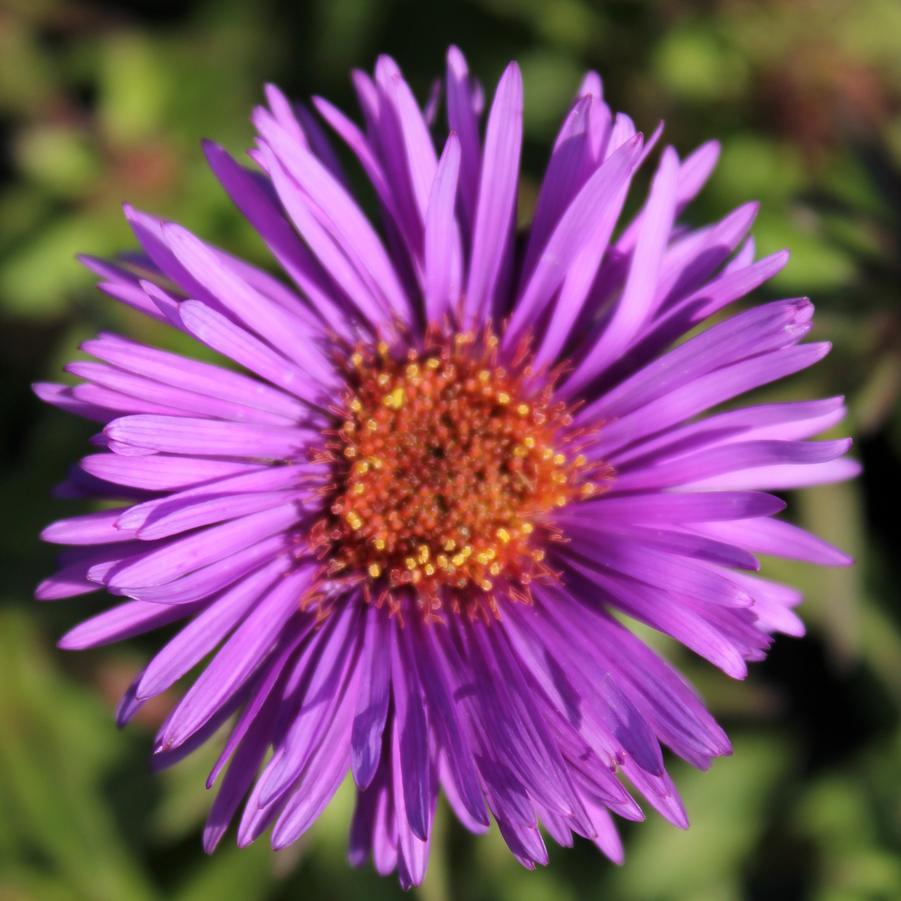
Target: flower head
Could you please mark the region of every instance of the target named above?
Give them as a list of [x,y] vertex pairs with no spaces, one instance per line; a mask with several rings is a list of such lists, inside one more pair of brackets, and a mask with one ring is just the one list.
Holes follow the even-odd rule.
[[[236,365],[212,365],[104,333],[82,346],[95,361],[71,364],[79,385],[37,385],[44,400],[103,424],[96,446],[64,485],[67,494],[119,500],[120,505],[55,523],[43,538],[68,546],[61,571],[38,587],[41,600],[69,597],[103,588],[124,600],[67,633],[62,647],[84,649],[181,621],[183,625],[136,678],[118,709],[121,723],[209,656],[205,667],[161,727],[154,751],[158,766],[171,765],[230,720],[228,738],[208,781],[219,784],[203,840],[212,851],[239,810],[238,842],[248,844],[270,827],[275,848],[294,842],[315,820],[350,771],[358,789],[349,856],[413,885],[425,874],[433,811],[442,791],[466,828],[484,832],[492,816],[515,857],[528,868],[547,860],[541,828],[562,845],[584,835],[615,861],[622,853],[612,816],[642,819],[635,793],[679,827],[687,817],[664,765],[663,746],[702,769],[730,749],[727,738],[683,679],[627,628],[631,618],[673,637],[735,678],[764,656],[775,632],[801,635],[797,591],[756,576],[758,552],[841,566],[845,555],[776,516],[786,505],[768,491],[849,478],[848,440],[807,441],[843,418],[841,398],[717,409],[748,391],[801,370],[825,356],[826,344],[804,344],[813,309],[805,298],[727,310],[785,265],[784,252],[755,261],[750,203],[705,228],[688,228],[678,220],[716,164],[717,145],[706,144],[684,159],[664,148],[640,212],[617,229],[630,183],[655,146],[603,101],[599,77],[588,74],[555,142],[529,227],[516,233],[523,86],[515,64],[504,71],[481,129],[481,93],[458,50],[449,50],[445,85],[446,139],[437,153],[435,109],[421,110],[392,60],[380,58],[373,76],[354,73],[365,131],[322,98],[313,100],[320,117],[268,87],[268,106],[253,113],[258,137],[247,169],[214,144],[205,145],[212,170],[278,261],[278,278],[169,223],[126,207],[142,252],[112,263],[86,258],[107,294],[203,343]],[[321,121],[350,148],[375,190],[384,227],[377,230],[353,197]]]

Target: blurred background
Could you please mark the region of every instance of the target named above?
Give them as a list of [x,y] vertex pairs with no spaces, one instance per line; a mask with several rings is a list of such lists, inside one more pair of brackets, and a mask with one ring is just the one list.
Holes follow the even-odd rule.
[[0,0],[0,574],[0,899],[140,900],[396,898],[396,882],[347,868],[344,855],[352,795],[346,788],[305,841],[275,856],[263,841],[240,853],[228,843],[210,860],[200,852],[199,829],[210,800],[202,786],[214,746],[161,776],[148,773],[151,738],[169,700],[149,705],[123,734],[113,726],[113,705],[159,637],[72,656],[54,648],[57,636],[102,603],[97,597],[39,606],[30,601],[33,585],[53,568],[53,551],[35,538],[49,519],[76,512],[79,504],[51,499],[51,488],[86,450],[91,426],[39,405],[28,389],[34,379],[56,379],[79,342],[104,327],[172,347],[173,337],[97,294],[74,253],[111,254],[133,245],[119,210],[123,199],[182,222],[205,237],[265,264],[263,250],[203,164],[198,140],[211,136],[238,153],[250,144],[249,111],[269,79],[297,98],[316,92],[352,108],[348,69],[371,66],[380,51],[393,53],[423,100],[451,42],[459,43],[490,90],[508,58],[520,59],[526,83],[525,207],[533,191],[558,123],[585,67],[601,70],[609,100],[647,131],[664,117],[667,139],[683,153],[712,136],[723,140],[723,160],[690,215],[697,222],[718,218],[748,198],[764,202],[754,231],[761,254],[789,246],[793,261],[761,296],[811,295],[818,307],[817,338],[835,342],[828,361],[767,395],[788,398],[847,394],[864,477],[852,484],[818,488],[792,500],[795,518],[857,556],[857,567],[837,572],[767,560],[769,573],[805,588],[806,640],[778,639],[769,660],[738,685],[672,646],[664,649],[687,672],[733,737],[736,753],[703,774],[672,764],[694,827],[682,834],[651,813],[646,824],[624,826],[627,865],[617,869],[585,842],[568,851],[552,846],[550,868],[531,874],[517,868],[496,833],[475,841],[441,812],[422,899],[663,899],[901,899],[901,584],[898,470],[901,450],[901,4],[894,0],[615,0],[473,0],[469,2],[158,0],[130,3],[47,0]]

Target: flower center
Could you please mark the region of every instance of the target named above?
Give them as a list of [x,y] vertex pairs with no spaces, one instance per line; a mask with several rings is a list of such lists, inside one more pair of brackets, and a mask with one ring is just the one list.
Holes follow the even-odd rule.
[[530,580],[549,573],[544,564],[544,542],[558,536],[547,514],[577,499],[592,497],[600,488],[588,478],[592,466],[573,450],[572,417],[564,404],[553,399],[552,378],[539,379],[522,358],[503,367],[498,363],[497,338],[491,333],[479,337],[466,333],[452,337],[432,336],[422,351],[410,350],[400,358],[384,343],[354,350],[346,367],[348,391],[327,445],[335,479],[328,518],[319,527],[320,544],[327,545],[330,575],[364,578],[370,597],[399,606],[403,597],[412,595],[426,614],[443,609],[497,612],[496,591],[527,599]]

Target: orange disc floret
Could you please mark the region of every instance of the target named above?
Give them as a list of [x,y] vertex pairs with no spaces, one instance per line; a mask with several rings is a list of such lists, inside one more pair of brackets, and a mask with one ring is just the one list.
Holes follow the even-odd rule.
[[463,333],[447,338],[433,332],[423,349],[396,355],[386,343],[353,349],[346,364],[348,389],[326,447],[335,472],[328,518],[317,531],[321,543],[329,545],[330,575],[364,578],[371,596],[397,603],[408,586],[426,613],[443,609],[497,612],[497,591],[527,598],[530,580],[546,573],[543,544],[558,535],[547,517],[554,509],[597,494],[601,488],[589,477],[598,469],[573,450],[572,417],[565,404],[553,398],[553,378],[538,379],[521,356],[513,364],[499,365],[496,336]]

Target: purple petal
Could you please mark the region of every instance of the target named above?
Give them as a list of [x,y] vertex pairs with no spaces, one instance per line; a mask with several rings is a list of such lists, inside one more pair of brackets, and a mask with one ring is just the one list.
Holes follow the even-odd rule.
[[260,601],[212,660],[170,715],[158,734],[156,747],[161,750],[176,748],[184,743],[211,718],[222,705],[240,688],[267,657],[286,623],[296,613],[300,598],[309,585],[314,571],[307,566],[283,578],[268,593],[264,593],[277,576],[280,562],[261,569],[246,587],[249,592],[254,587],[260,592]]
[[272,848],[278,850],[297,840],[312,824],[334,795],[344,778],[350,765],[350,731],[356,692],[356,684],[360,674],[359,667],[354,664],[348,688],[338,696],[336,705],[329,720],[329,726],[310,759],[309,764],[293,787],[292,793],[274,826],[272,836]]
[[171,536],[205,526],[226,521],[272,509],[291,501],[301,502],[304,493],[296,491],[276,491],[217,495],[210,497],[177,501],[163,505],[157,508],[151,522],[141,528],[137,536],[142,540],[154,540]]
[[490,309],[506,254],[510,252],[512,237],[522,135],[522,80],[519,68],[515,63],[510,63],[501,77],[488,118],[472,241],[472,252],[464,308],[466,320],[473,320]]
[[[166,690],[217,646],[260,597],[261,577],[256,573],[240,581],[220,597],[214,600],[156,654],[147,665],[137,685],[136,696],[140,699],[149,698]],[[269,573],[277,573],[287,570],[290,564],[288,560],[281,560],[266,568]]]
[[[603,574],[599,571],[586,569],[582,564],[571,561],[570,565],[583,579],[573,579],[577,586],[580,580],[583,586],[576,591],[583,591],[592,583],[602,590],[601,597],[631,616],[671,636],[715,665],[734,678],[746,678],[747,666],[739,650],[718,630],[681,600],[670,598],[634,579]],[[591,596],[597,597],[597,591],[591,591]]]
[[320,221],[310,199],[295,182],[273,150],[264,144],[251,155],[267,173],[289,217],[321,264],[353,305],[353,311],[366,322],[376,325],[382,322],[388,314],[371,280],[359,272],[353,260],[349,259],[333,222]]
[[298,457],[307,445],[311,432],[305,429],[249,423],[224,422],[190,417],[176,417],[149,415],[134,415],[116,419],[105,428],[104,432],[112,441],[146,451],[209,456],[244,457],[282,459]]
[[137,586],[120,589],[123,594],[138,599],[160,604],[182,604],[204,599],[225,588],[241,577],[286,549],[289,544],[287,537],[280,533],[243,548],[231,554],[225,559],[215,561],[180,578],[160,586]]
[[312,254],[297,238],[278,205],[274,194],[261,178],[238,164],[217,144],[207,141],[204,148],[209,164],[235,204],[262,237],[282,268],[293,280],[310,301],[314,309],[321,313],[331,328],[340,329],[342,322],[340,311],[333,302],[331,294],[331,279]]
[[427,320],[437,323],[446,311],[455,305],[460,295],[462,280],[462,252],[459,232],[455,217],[456,192],[460,168],[460,143],[453,131],[449,137],[438,165],[431,191],[425,217],[425,277],[424,284]]
[[409,826],[415,836],[425,843],[430,833],[432,812],[434,805],[434,791],[430,784],[430,771],[428,729],[424,704],[418,679],[413,668],[412,653],[408,646],[408,630],[394,629],[392,633],[391,654],[391,680],[395,714],[395,740],[401,774],[394,777],[403,781],[404,809]]
[[[259,805],[265,807],[278,802],[289,789],[294,793],[296,780],[303,777],[307,769],[314,769],[313,758],[322,742],[328,742],[326,734],[341,707],[347,703],[345,696],[353,683],[353,695],[350,700],[351,707],[355,706],[358,652],[360,640],[358,605],[351,602],[317,634],[298,660],[296,678],[303,683],[298,709],[293,716],[275,755],[261,775],[254,796]],[[350,742],[348,733],[347,750],[348,757],[345,772],[350,763]]]
[[186,301],[179,306],[179,317],[184,329],[202,343],[221,353],[275,385],[310,403],[314,404],[322,388],[309,374],[258,339],[210,307],[196,301]]
[[459,804],[473,821],[486,828],[489,823],[478,775],[466,735],[452,695],[448,664],[440,644],[436,639],[433,627],[427,626],[419,631],[417,646],[419,653],[411,650],[411,656],[415,657],[429,707],[432,712],[433,728],[440,737],[447,763],[459,800]]
[[757,553],[767,554],[827,566],[848,566],[853,562],[852,558],[827,542],[790,523],[773,519],[752,519],[740,522],[719,523],[702,526],[712,537],[731,542]]
[[428,859],[428,843],[417,837],[413,832],[404,790],[407,779],[403,769],[402,750],[403,737],[399,718],[393,717],[391,741],[391,784],[397,836],[397,862],[398,876],[402,885],[408,888],[421,882],[424,877]]
[[214,249],[180,226],[170,223],[163,227],[164,239],[183,265],[208,286],[206,294],[216,297],[211,306],[225,309],[290,359],[302,357],[305,369],[315,378],[327,384],[332,376],[330,365],[322,354],[317,353],[313,341],[317,337],[300,315],[289,314],[284,307],[273,302],[238,274]]
[[[248,700],[230,733],[222,750],[206,779],[206,788],[210,789],[231,757],[250,734],[258,717],[266,715],[269,701],[272,700],[275,709],[272,713],[278,713],[283,697],[284,679],[287,663],[294,655],[296,650],[306,639],[314,624],[309,617],[305,622],[299,624],[292,637],[282,644],[278,653],[263,666],[262,670],[257,676],[248,696]],[[271,726],[274,730],[275,720],[273,719]]]
[[42,540],[58,544],[75,545],[91,545],[113,543],[130,540],[135,537],[134,531],[117,529],[114,525],[122,512],[121,508],[96,512],[57,521],[44,529],[41,534]]
[[364,790],[371,784],[380,761],[383,733],[387,717],[390,694],[390,656],[385,651],[390,640],[382,611],[372,608],[366,613],[366,627],[362,655],[362,670],[364,674],[361,683],[351,737],[353,775],[359,790]]
[[661,457],[675,455],[704,447],[757,439],[797,440],[812,437],[836,425],[846,415],[842,397],[813,401],[807,401],[751,406],[718,414],[668,430],[654,438],[642,442],[631,449],[617,454],[617,464],[622,467],[649,463]]
[[259,465],[226,460],[203,459],[176,456],[124,457],[117,454],[95,454],[81,459],[81,466],[87,473],[113,483],[153,491],[174,491],[241,473],[260,471]]
[[[223,560],[257,542],[288,529],[299,521],[296,504],[290,503],[279,507],[243,517],[170,542],[116,566],[104,581],[113,588],[124,589],[164,585],[216,561]],[[92,569],[88,577],[96,577]]]
[[785,502],[776,497],[758,492],[696,492],[692,493],[666,493],[640,494],[625,496],[605,496],[596,501],[579,505],[564,513],[565,517],[576,516],[589,522],[625,520],[630,522],[666,526],[678,523],[728,520],[767,516],[780,512],[786,507]]
[[656,321],[641,337],[637,344],[625,356],[621,366],[625,372],[632,371],[655,352],[667,346],[698,324],[735,301],[751,292],[779,272],[788,263],[788,252],[782,251],[739,269],[731,269],[677,303]]
[[393,110],[399,128],[409,181],[421,217],[424,221],[437,163],[434,147],[426,124],[413,95],[395,62],[390,57],[383,55],[376,62],[376,81],[388,106]]
[[81,650],[121,640],[150,631],[188,616],[191,611],[183,607],[168,607],[137,601],[130,601],[109,609],[83,622],[66,633],[58,642],[58,646],[66,650]]
[[718,324],[666,353],[608,392],[591,407],[592,414],[607,418],[618,418],[705,374],[748,357],[791,346],[801,340],[809,330],[813,312],[813,305],[805,299],[776,302],[754,308]]
[[72,387],[53,383],[37,382],[31,386],[36,396],[44,402],[63,410],[93,421],[105,423],[115,416],[114,412],[102,405],[84,400],[79,400],[74,397]]
[[232,759],[227,773],[212,805],[203,832],[203,846],[206,853],[211,854],[220,842],[242,799],[246,794],[255,777],[268,747],[272,725],[275,718],[277,702],[273,697],[254,719]]
[[467,234],[472,234],[475,217],[481,162],[481,154],[478,130],[478,115],[473,105],[469,71],[463,54],[457,47],[451,46],[447,53],[446,89],[448,126],[458,136],[461,147],[460,193],[462,210]]
[[285,173],[297,186],[312,205],[321,224],[348,257],[359,276],[376,298],[399,317],[406,318],[409,309],[406,297],[379,237],[348,192],[315,157],[301,145],[293,141],[280,129],[276,128],[266,133],[265,138]]
[[726,473],[752,468],[786,464],[816,464],[831,461],[847,452],[851,444],[850,438],[832,441],[804,442],[769,440],[738,442],[709,448],[690,454],[660,461],[657,465],[621,474],[617,480],[615,491],[644,490],[690,484]]
[[663,155],[660,168],[655,176],[624,289],[609,321],[599,340],[575,370],[568,381],[568,390],[575,390],[586,385],[619,355],[637,333],[653,311],[656,285],[663,254],[670,236],[676,210],[678,159],[672,149],[668,148]]
[[87,572],[88,566],[82,563],[77,563],[63,568],[53,575],[41,581],[34,591],[35,599],[41,601],[53,601],[90,593],[99,590],[100,585],[87,579]]
[[522,269],[525,275],[531,274],[535,260],[566,207],[583,184],[593,165],[589,143],[590,114],[593,104],[592,97],[583,97],[574,104],[560,129],[542,181],[529,234],[529,238]]
[[541,310],[565,278],[572,264],[586,245],[590,245],[600,259],[622,203],[640,144],[637,138],[625,145],[592,175],[565,210],[539,258],[513,313],[507,342],[514,342],[518,333]]
[[203,396],[261,411],[267,411],[290,421],[295,421],[306,413],[306,408],[296,400],[276,389],[246,376],[210,364],[188,359],[182,355],[159,350],[112,334],[102,333],[97,338],[84,342],[80,347],[86,352],[123,370],[137,374],[164,384],[179,387]]
[[832,346],[827,343],[813,343],[779,350],[737,362],[696,379],[610,424],[602,430],[596,445],[597,452],[613,460],[613,450],[679,423],[718,404],[811,366],[827,355]]
[[723,488],[732,489],[753,489],[764,488],[769,490],[794,489],[816,485],[839,482],[854,478],[860,474],[862,467],[857,461],[848,459],[837,459],[828,462],[818,463],[784,464],[731,471],[727,473],[699,479],[689,485],[703,490]]

